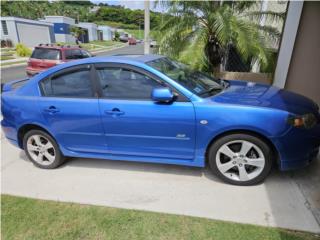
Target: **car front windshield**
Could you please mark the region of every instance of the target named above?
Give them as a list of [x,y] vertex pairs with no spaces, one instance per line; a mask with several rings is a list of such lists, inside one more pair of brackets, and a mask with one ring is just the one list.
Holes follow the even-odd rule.
[[180,84],[189,90],[193,93],[200,96],[208,96],[213,95],[221,91],[224,87],[224,82],[214,78],[202,72],[193,70],[186,65],[172,60],[164,57],[147,62],[148,65],[156,69]]

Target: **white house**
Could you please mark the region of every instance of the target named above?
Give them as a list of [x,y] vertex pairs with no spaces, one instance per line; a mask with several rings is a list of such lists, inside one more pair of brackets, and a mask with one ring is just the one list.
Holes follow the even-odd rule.
[[45,16],[45,17],[44,21],[53,23],[54,29],[54,33],[56,41],[57,42],[74,43],[75,41],[75,39],[73,35],[71,34],[70,29],[71,26],[76,25],[75,22],[75,20],[71,18],[63,16]]
[[101,40],[101,33],[99,37],[98,32],[98,26],[96,24],[87,22],[79,22],[79,23],[75,25],[84,29],[87,29],[88,33],[89,42],[90,41]]
[[18,43],[22,43],[29,47],[33,47],[41,43],[55,43],[54,26],[52,23],[48,22],[32,20],[22,18],[14,17],[1,17],[1,40],[11,40],[14,45]]
[[103,39],[101,40],[111,40],[115,37],[114,36],[115,29],[111,27],[107,26],[98,26],[98,31],[99,29],[102,33]]

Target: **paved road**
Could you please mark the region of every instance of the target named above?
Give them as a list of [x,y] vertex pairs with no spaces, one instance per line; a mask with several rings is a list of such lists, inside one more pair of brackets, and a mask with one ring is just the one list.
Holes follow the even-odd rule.
[[[14,67],[1,69],[1,82],[3,83],[7,82],[11,80],[20,79],[27,77],[25,71],[25,66],[16,66],[18,67]],[[119,54],[143,54],[143,44],[137,44],[139,45],[135,45],[127,46],[122,48],[109,51],[96,54],[98,56],[103,56]]]

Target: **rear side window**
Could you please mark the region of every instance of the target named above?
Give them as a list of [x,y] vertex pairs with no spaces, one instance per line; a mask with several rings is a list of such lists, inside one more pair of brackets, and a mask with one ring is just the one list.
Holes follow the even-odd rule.
[[67,97],[84,98],[88,98],[93,97],[93,92],[90,77],[90,69],[78,69],[72,71],[60,74],[55,75],[52,77],[41,81],[42,92],[44,96],[55,97]]
[[90,57],[90,56],[86,51],[78,49],[69,49],[71,50],[66,50],[65,53],[65,58],[69,60],[74,59],[72,60],[86,58]]
[[61,55],[60,50],[54,49],[39,48],[35,48],[31,56],[31,58],[40,59],[55,60],[59,60],[61,59]]

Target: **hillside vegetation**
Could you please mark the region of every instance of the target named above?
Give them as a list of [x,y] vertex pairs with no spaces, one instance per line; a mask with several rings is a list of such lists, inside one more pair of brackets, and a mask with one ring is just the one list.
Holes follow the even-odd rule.
[[[133,10],[125,8],[121,6],[115,6],[101,3],[98,5],[88,1],[50,1],[52,2],[44,1],[5,1],[1,0],[1,16],[12,16],[30,19],[37,19],[42,18],[47,15],[67,16],[80,21],[95,22],[102,23],[113,22],[114,27],[121,27],[129,29],[139,29],[139,24],[141,29],[144,27],[144,14],[143,10]],[[150,14],[151,28],[152,28],[158,25],[161,19],[161,13],[151,12]],[[93,12],[93,9],[98,6],[100,7],[97,11]]]

